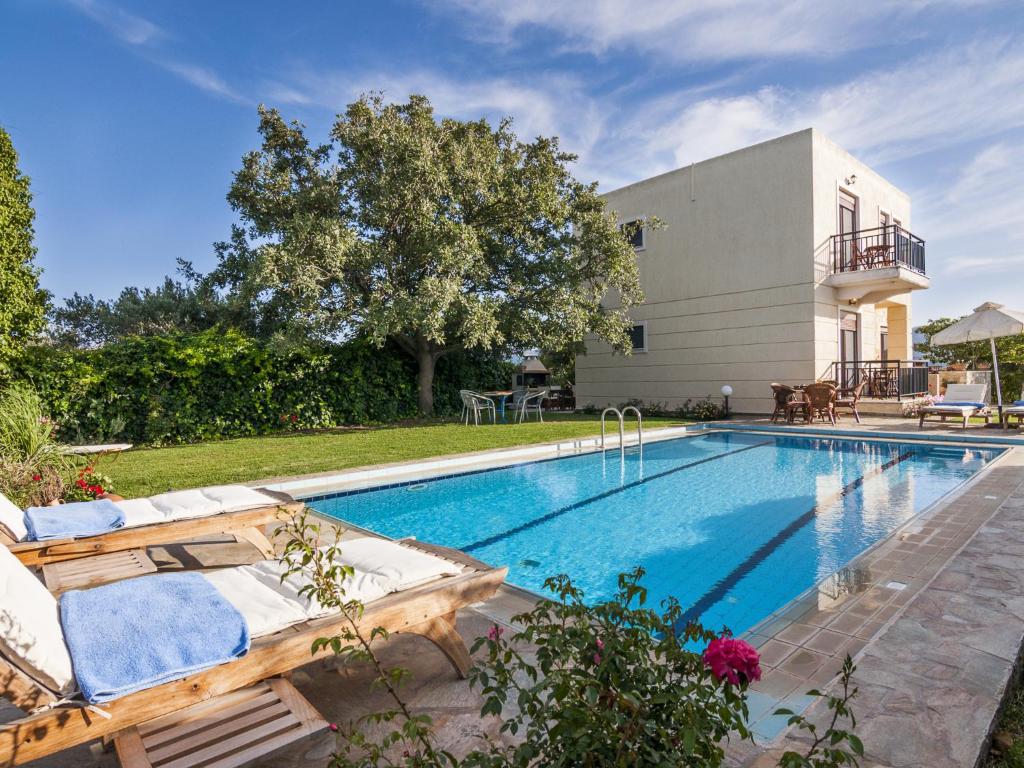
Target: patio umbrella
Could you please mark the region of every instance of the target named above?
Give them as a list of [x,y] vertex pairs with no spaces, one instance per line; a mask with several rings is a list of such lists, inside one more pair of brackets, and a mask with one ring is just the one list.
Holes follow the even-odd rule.
[[931,337],[931,344],[946,345],[977,341],[989,340],[991,347],[997,395],[997,401],[1000,417],[1002,413],[1002,399],[995,339],[999,337],[1024,334],[1024,312],[1006,309],[1003,305],[992,302],[986,302],[975,309],[973,314],[962,319]]

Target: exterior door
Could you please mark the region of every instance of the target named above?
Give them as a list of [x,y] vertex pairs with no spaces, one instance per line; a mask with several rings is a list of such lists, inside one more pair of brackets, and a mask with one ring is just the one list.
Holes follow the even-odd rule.
[[838,219],[841,247],[839,271],[848,271],[856,268],[856,258],[857,249],[854,240],[857,224],[857,207],[855,198],[841,191],[839,195],[839,202]]
[[858,368],[859,332],[859,314],[852,312],[840,311],[839,334],[840,360],[840,387],[855,387],[860,377]]

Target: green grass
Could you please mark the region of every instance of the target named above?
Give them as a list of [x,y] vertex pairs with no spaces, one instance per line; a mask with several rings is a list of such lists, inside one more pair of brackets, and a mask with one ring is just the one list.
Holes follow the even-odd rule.
[[[276,477],[340,470],[363,466],[590,436],[600,433],[599,417],[576,414],[549,414],[543,423],[483,425],[475,428],[449,422],[436,422],[406,426],[343,429],[309,434],[289,434],[229,440],[163,448],[133,450],[97,460],[97,469],[111,476],[117,492],[127,497],[145,496],[169,490],[238,482],[249,482]],[[647,427],[677,425],[687,422],[670,418],[646,418]]]
[[1019,687],[1011,694],[994,733],[992,749],[984,764],[986,768],[1024,768],[1024,688]]

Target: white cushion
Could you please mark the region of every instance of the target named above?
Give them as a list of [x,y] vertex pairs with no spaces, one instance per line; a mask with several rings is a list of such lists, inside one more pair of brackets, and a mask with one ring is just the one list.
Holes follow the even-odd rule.
[[164,516],[167,521],[209,516],[218,513],[222,507],[220,503],[206,496],[198,489],[187,490],[165,493],[150,497],[150,501]]
[[[287,566],[280,560],[264,560],[249,566],[242,566],[264,585],[273,589],[290,600],[297,602],[302,606],[307,618],[311,619],[327,615],[332,610],[319,603],[315,597],[308,598],[299,591],[309,583],[311,579],[298,573],[284,577]],[[391,581],[378,575],[357,570],[342,584],[345,600],[358,600],[365,604],[378,599],[396,590],[396,586]]]
[[987,402],[988,396],[988,384],[964,384],[952,383],[947,385],[944,397],[946,401],[975,402]]
[[403,590],[441,577],[458,575],[462,570],[461,566],[442,559],[384,539],[373,537],[364,537],[341,541],[339,559],[343,564],[352,566],[358,570],[379,575],[394,582],[396,590]]
[[29,535],[24,521],[24,514],[22,510],[5,496],[0,493],[0,523],[16,541],[22,541]]
[[75,688],[71,658],[65,643],[59,616],[58,602],[38,579],[5,547],[0,546],[0,651],[22,671],[54,692],[66,693]]
[[300,602],[290,595],[265,583],[244,567],[233,567],[204,574],[207,580],[245,617],[251,637],[258,637],[273,633],[307,619],[307,602]]
[[125,518],[125,527],[133,527],[166,522],[168,518],[147,498],[142,498],[113,502],[123,511]]
[[280,500],[255,489],[240,485],[225,485],[208,487],[199,489],[203,495],[219,504],[221,512],[232,512],[281,504]]

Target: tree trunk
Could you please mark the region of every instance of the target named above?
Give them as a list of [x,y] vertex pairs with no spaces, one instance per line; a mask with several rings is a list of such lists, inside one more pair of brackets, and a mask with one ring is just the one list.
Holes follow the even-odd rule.
[[432,415],[434,408],[434,403],[432,387],[434,378],[435,364],[436,360],[434,352],[425,344],[421,344],[417,347],[416,356],[418,367],[417,381],[418,389],[418,405],[421,415]]

